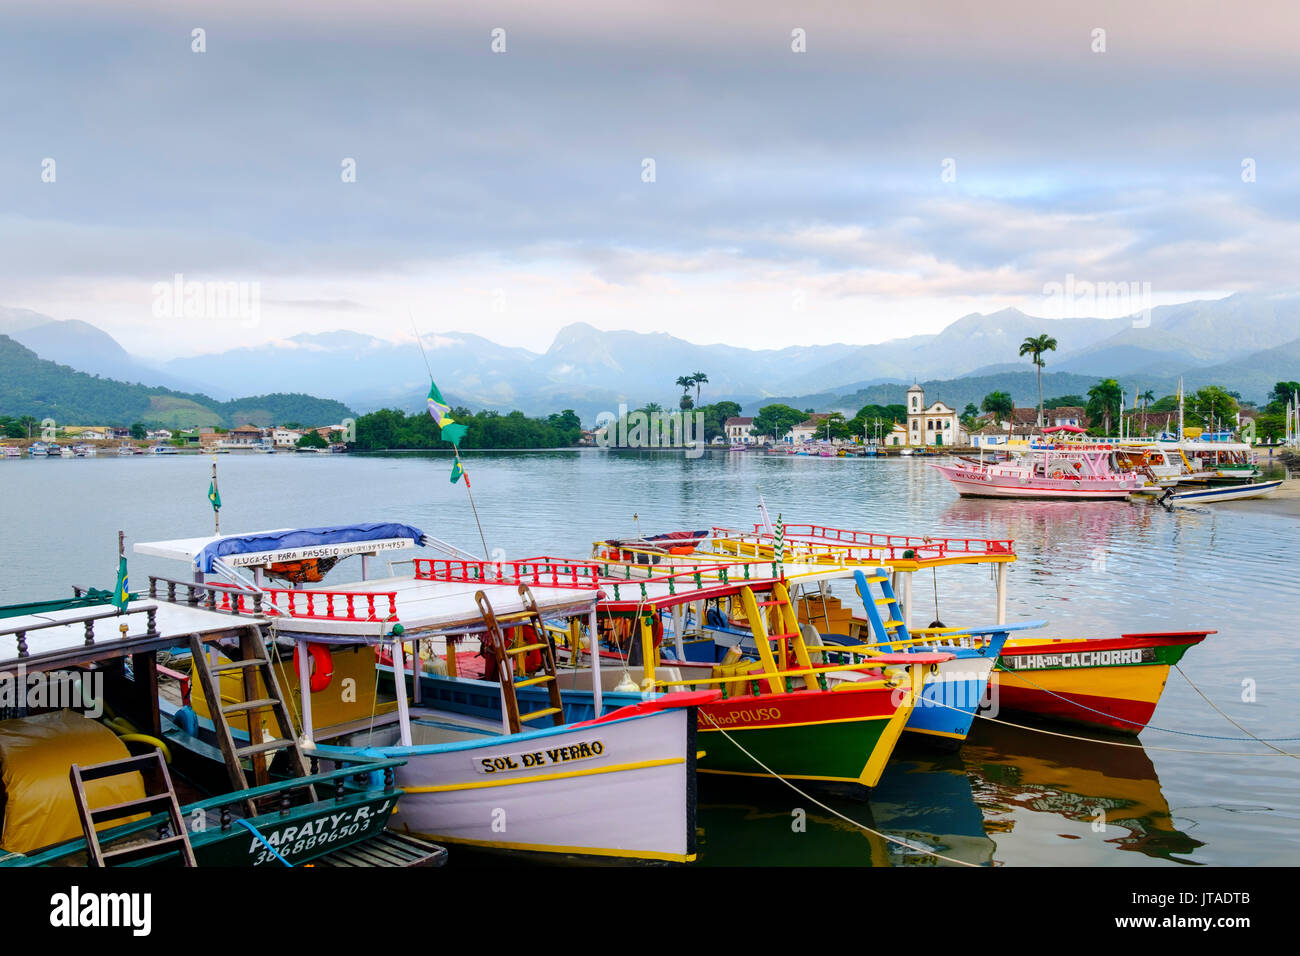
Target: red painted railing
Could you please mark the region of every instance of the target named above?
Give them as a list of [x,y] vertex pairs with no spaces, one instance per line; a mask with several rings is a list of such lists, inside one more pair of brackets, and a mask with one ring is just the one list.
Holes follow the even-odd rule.
[[364,592],[284,589],[273,588],[264,590],[269,599],[263,602],[264,612],[272,616],[282,614],[298,619],[353,621],[388,621],[396,618],[396,592]]
[[[601,587],[606,596],[600,607],[608,610],[653,609],[738,593],[742,588],[750,586],[765,590],[782,577],[779,566],[770,561],[740,561],[717,564],[643,565],[602,565]],[[637,572],[651,572],[645,577]]]
[[567,560],[543,556],[515,561],[489,561],[446,559],[414,559],[415,579],[420,580],[483,584],[526,585],[545,587],[597,588],[599,581],[599,568],[595,562]]

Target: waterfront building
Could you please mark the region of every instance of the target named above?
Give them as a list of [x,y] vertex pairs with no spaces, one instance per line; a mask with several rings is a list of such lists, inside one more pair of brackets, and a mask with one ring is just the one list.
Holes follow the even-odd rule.
[[752,433],[754,417],[728,417],[724,423],[725,438],[728,442],[734,444],[757,444],[757,439]]
[[939,401],[934,402],[927,406],[925,402],[924,389],[915,382],[907,391],[908,444],[912,446],[951,446],[963,444],[960,420],[956,410]]

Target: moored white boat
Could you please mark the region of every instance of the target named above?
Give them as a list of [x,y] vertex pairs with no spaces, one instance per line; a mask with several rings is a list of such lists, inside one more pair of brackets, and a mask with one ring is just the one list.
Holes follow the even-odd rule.
[[1282,485],[1282,479],[1273,481],[1215,486],[1182,490],[1171,489],[1158,499],[1159,503],[1171,507],[1178,506],[1182,507],[1266,497],[1276,492]]
[[[605,703],[597,666],[590,691],[564,690],[534,678],[516,680],[508,664],[484,681],[456,675],[456,643],[463,639],[497,641],[502,628],[489,626],[484,606],[514,628],[534,609],[550,618],[594,617],[598,591],[581,564],[536,561],[503,576],[500,564],[457,559],[436,578],[422,560],[412,575],[374,578],[368,573],[371,559],[433,540],[408,525],[376,523],[139,544],[140,553],[183,560],[202,576],[215,573],[235,583],[218,585],[151,579],[151,592],[164,586],[181,602],[180,588],[274,627],[273,645],[293,643],[298,683],[295,719],[304,747],[320,759],[390,754],[404,761],[397,780],[407,795],[391,827],[415,835],[504,850],[652,861],[689,861],[695,857],[695,707],[718,694],[673,694],[625,706],[617,694]],[[353,556],[362,556],[361,580],[327,588],[287,589],[262,586],[263,569]],[[378,672],[391,686],[393,674],[407,675],[407,641],[445,652],[449,677],[422,674],[412,693],[382,695],[372,648],[386,646],[398,666]],[[213,725],[205,694],[186,713],[174,709],[173,719],[203,739]],[[522,710],[538,687],[561,693],[560,707]],[[356,685],[353,699],[342,702],[336,684]],[[243,691],[233,684],[221,686],[222,701]]]

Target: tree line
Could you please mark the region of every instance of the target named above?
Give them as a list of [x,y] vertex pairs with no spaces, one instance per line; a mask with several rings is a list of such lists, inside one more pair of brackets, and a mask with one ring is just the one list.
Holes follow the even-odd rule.
[[[525,449],[567,447],[577,444],[582,436],[581,420],[571,408],[542,418],[529,418],[519,410],[503,414],[496,411],[473,412],[462,406],[451,410],[451,419],[469,428],[459,446],[464,449]],[[441,429],[426,411],[407,413],[397,409],[384,409],[359,416],[356,420],[355,441],[348,444],[355,450],[368,451],[410,449],[419,450],[446,447],[441,437]]]

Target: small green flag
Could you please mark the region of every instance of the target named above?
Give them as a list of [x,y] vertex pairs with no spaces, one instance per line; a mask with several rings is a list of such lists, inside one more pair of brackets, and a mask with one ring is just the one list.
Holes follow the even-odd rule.
[[457,446],[468,430],[468,426],[458,423],[449,423],[441,426],[440,433],[441,440],[447,441]]
[[[454,484],[464,475],[464,470],[459,460],[454,461],[450,476],[450,482]],[[467,477],[466,479],[467,488],[469,483]]]
[[112,604],[121,611],[125,611],[130,598],[128,581],[127,562],[125,555],[120,555],[117,581]]
[[210,487],[208,493],[208,498],[214,511],[218,511],[222,505],[218,487],[215,478],[210,482]]

